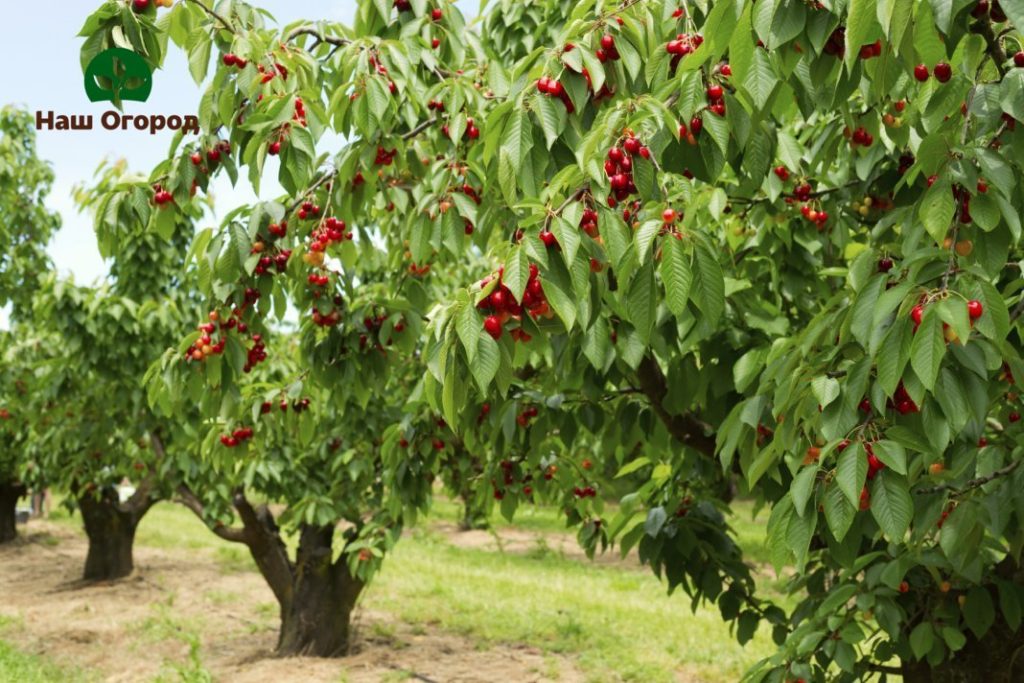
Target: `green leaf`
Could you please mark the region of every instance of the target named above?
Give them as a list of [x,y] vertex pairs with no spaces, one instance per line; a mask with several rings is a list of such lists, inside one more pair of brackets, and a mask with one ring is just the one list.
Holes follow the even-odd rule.
[[918,213],[928,233],[940,247],[944,242],[956,209],[949,183],[939,179],[927,191],[922,199]]
[[936,306],[927,306],[925,310],[921,325],[914,334],[914,338],[911,345],[911,365],[914,371],[925,387],[930,390],[934,388],[946,349],[946,345],[938,312]]
[[813,379],[811,383],[812,391],[820,407],[823,409],[832,403],[840,395],[840,384],[836,379],[825,376],[821,376]]
[[504,266],[503,282],[509,289],[517,302],[521,302],[529,279],[529,262],[525,252],[521,246],[517,245],[512,250]]
[[860,503],[860,495],[866,479],[868,467],[867,459],[858,442],[853,442],[839,454],[835,482],[846,497],[847,501],[857,509]]
[[666,290],[665,302],[670,311],[677,317],[682,315],[686,310],[693,279],[693,273],[691,268],[690,257],[686,252],[681,241],[670,237],[662,240],[662,260],[660,266],[660,274]]
[[197,85],[201,84],[205,79],[209,65],[211,55],[212,41],[208,34],[202,33],[198,39],[190,48],[188,58],[190,73]]
[[923,621],[916,626],[912,631],[909,639],[912,651],[917,659],[923,659],[927,653],[931,651],[934,643],[934,631],[932,626],[928,621]]
[[805,511],[806,505],[812,494],[818,470],[817,464],[802,468],[793,481],[790,491],[796,513],[802,517]]
[[472,364],[476,356],[478,341],[481,337],[482,321],[475,306],[468,302],[461,306],[456,316],[456,330],[467,356],[468,361]]
[[882,530],[891,542],[899,542],[903,540],[913,515],[913,501],[910,495],[905,477],[886,469],[879,472],[875,478],[871,491],[871,500],[870,507],[872,514]]
[[880,440],[873,443],[873,451],[880,461],[893,470],[903,475],[907,475],[907,469],[906,452],[903,446],[894,441]]
[[965,622],[977,639],[981,640],[993,625],[995,618],[995,608],[989,590],[983,586],[974,586],[968,592],[962,609]]
[[778,78],[773,70],[765,49],[757,49],[753,51],[749,68],[742,80],[743,88],[748,92],[758,109],[763,109],[767,104],[775,87],[778,82]]
[[481,391],[486,392],[490,383],[496,375],[500,364],[500,349],[497,341],[487,334],[478,335],[478,351],[470,364],[470,369]]
[[648,343],[652,332],[656,317],[657,297],[655,291],[652,263],[648,262],[637,271],[629,288],[627,297],[629,317],[644,344]]
[[914,0],[880,0],[877,4],[877,18],[887,38],[887,43],[898,49],[902,42],[904,33],[911,23]]
[[936,25],[944,33],[948,35],[952,16],[952,10],[953,0],[930,0]]
[[725,310],[725,289],[724,276],[720,265],[715,254],[701,243],[697,247],[695,251],[697,268],[695,274],[691,297],[697,307],[706,317],[708,325],[712,327],[716,326]]
[[858,507],[849,502],[839,486],[832,485],[826,491],[824,505],[825,518],[829,528],[837,540],[842,541],[848,532],[854,520]]
[[850,0],[847,13],[845,44],[846,42],[845,58],[847,70],[852,71],[859,58],[859,50],[862,45],[866,44],[876,21],[876,0]]

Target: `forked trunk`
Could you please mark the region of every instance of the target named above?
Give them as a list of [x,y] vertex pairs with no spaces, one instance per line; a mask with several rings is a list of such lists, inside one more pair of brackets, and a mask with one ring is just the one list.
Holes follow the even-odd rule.
[[16,520],[16,506],[18,499],[26,493],[26,489],[22,484],[12,481],[0,482],[0,543],[6,543],[12,541],[17,537]]

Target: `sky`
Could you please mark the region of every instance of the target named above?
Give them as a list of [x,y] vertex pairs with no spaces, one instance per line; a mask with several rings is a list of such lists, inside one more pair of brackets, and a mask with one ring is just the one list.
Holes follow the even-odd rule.
[[[6,7],[4,40],[0,41],[0,62],[6,65],[0,84],[0,104],[18,104],[31,112],[52,110],[64,114],[93,114],[95,127],[90,131],[38,131],[38,156],[52,164],[56,178],[47,205],[62,216],[63,225],[49,249],[60,276],[72,275],[78,284],[90,284],[103,278],[109,272],[96,247],[91,218],[78,213],[71,198],[74,186],[90,180],[102,158],[126,158],[130,169],[145,174],[167,155],[173,133],[165,130],[155,135],[136,131],[106,131],[99,123],[100,115],[111,108],[109,102],[90,103],[85,94],[79,56],[82,39],[76,37],[86,17],[102,4],[100,0],[62,0],[54,2],[20,2]],[[190,77],[185,56],[170,42],[164,69],[154,72],[152,93],[146,103],[125,102],[125,114],[194,114],[202,92]],[[281,25],[307,18],[351,22],[357,6],[356,0],[251,0],[271,12]],[[220,177],[211,190],[218,210],[211,223],[240,204],[256,199],[243,177],[235,189],[225,177]],[[279,195],[281,187],[270,181],[271,171],[261,190],[262,199]],[[458,5],[467,16],[478,6],[475,0],[459,0]],[[0,328],[6,325],[5,311],[0,310]]]

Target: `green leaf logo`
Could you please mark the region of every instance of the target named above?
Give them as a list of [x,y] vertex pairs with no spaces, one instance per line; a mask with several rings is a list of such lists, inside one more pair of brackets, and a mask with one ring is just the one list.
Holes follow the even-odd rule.
[[85,89],[90,102],[110,101],[119,106],[121,102],[127,100],[145,102],[152,91],[152,72],[145,60],[135,52],[122,48],[110,48],[98,54],[89,64],[85,72]]

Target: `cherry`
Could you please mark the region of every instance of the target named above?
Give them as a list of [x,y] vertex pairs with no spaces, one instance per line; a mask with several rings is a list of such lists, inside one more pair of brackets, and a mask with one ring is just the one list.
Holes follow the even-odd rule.
[[225,53],[222,58],[222,63],[226,66],[233,66],[237,64],[239,59],[237,56],[232,53]]
[[503,328],[501,319],[495,315],[491,315],[486,318],[484,322],[484,329],[493,339],[498,340],[502,336]]
[[909,592],[910,587],[907,581],[902,581],[899,586],[899,592],[901,593],[905,593]]
[[910,316],[915,325],[915,326],[920,325],[922,320],[923,314],[923,306],[919,304],[913,307],[911,311]]
[[861,511],[870,509],[870,494],[867,488],[865,486],[860,493],[859,508]]
[[894,266],[894,261],[888,257],[884,257],[879,260],[878,265],[878,271],[885,273],[889,272]]
[[614,38],[611,34],[606,34],[601,37],[600,42],[601,48],[607,52],[609,52],[615,48],[615,43]]
[[435,37],[431,41],[431,46],[433,49],[437,49],[440,45],[441,42],[440,39]]
[[1014,412],[1009,413],[1008,418],[1009,422],[1014,423],[1018,422],[1020,420],[1021,416],[1019,412],[1014,411]]
[[976,320],[982,316],[984,311],[982,303],[977,300],[970,300],[967,304],[968,313],[971,320]]
[[609,160],[617,164],[621,163],[624,158],[623,150],[618,147],[612,147],[607,154]]
[[557,240],[554,234],[549,230],[545,230],[539,233],[540,238],[546,247],[552,247],[557,245]]
[[440,8],[436,8],[432,10],[431,15],[433,21],[440,21],[443,16],[443,10]]
[[211,163],[215,163],[219,161],[221,156],[219,149],[213,148],[207,152],[207,160],[211,162]]
[[929,71],[927,67],[923,64],[919,64],[914,67],[913,73],[916,80],[920,82],[924,82],[928,79],[929,75]]
[[1024,68],[1024,50],[1014,53],[1013,59],[1015,66],[1019,68]]
[[702,129],[703,123],[702,119],[699,117],[693,117],[690,122],[690,126],[689,127],[691,132],[695,137],[699,134]]
[[197,166],[201,165],[202,161],[202,155],[198,152],[194,152],[190,157],[191,161],[193,165]]
[[149,0],[133,0],[133,8],[135,12],[142,12],[146,10],[149,6]]
[[723,76],[730,77],[732,74],[731,66],[729,64],[725,64],[721,67],[720,72]]
[[435,450],[440,451],[445,449],[445,443],[441,440],[435,437],[432,441],[432,446]]
[[783,182],[787,181],[790,175],[788,170],[785,166],[781,165],[774,168],[773,171],[778,178]]
[[672,223],[676,220],[677,216],[677,212],[672,208],[668,208],[663,211],[662,218],[665,224]]
[[978,448],[983,448],[987,446],[988,444],[988,440],[984,437],[980,437],[977,443]]
[[628,137],[623,143],[623,147],[629,155],[634,156],[640,153],[641,149],[641,143],[636,137]]
[[934,70],[935,78],[941,83],[946,83],[952,78],[952,71],[951,66],[947,63],[942,62],[935,65]]
[[275,156],[279,154],[281,149],[281,144],[278,140],[270,144],[268,148],[268,154]]
[[720,100],[724,93],[722,86],[716,84],[707,87],[707,95],[710,100]]

